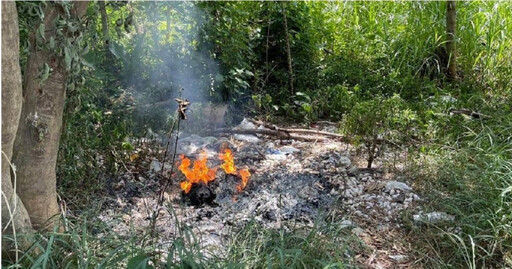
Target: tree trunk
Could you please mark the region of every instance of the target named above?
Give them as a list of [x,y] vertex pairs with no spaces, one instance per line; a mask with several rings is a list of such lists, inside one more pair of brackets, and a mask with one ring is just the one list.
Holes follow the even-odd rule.
[[[1,203],[2,221],[1,229],[7,234],[14,236],[21,234],[31,234],[33,231],[29,216],[23,204],[16,193],[11,180],[11,168],[10,163],[12,155],[14,141],[18,127],[22,104],[22,81],[19,60],[19,37],[18,18],[15,1],[2,1],[1,5],[2,7],[2,74],[1,78],[2,88],[2,132],[1,136],[2,146],[2,170],[1,174],[3,198]],[[14,244],[9,240],[5,240],[3,236],[2,241],[3,253],[12,256],[8,252],[13,249],[24,248],[28,247],[28,240],[22,240],[18,241]]]
[[287,18],[286,3],[283,3],[282,7],[283,7],[284,27],[285,34],[286,40],[287,61],[288,66],[289,78],[289,86],[291,95],[294,95],[293,76],[292,61],[291,50],[289,34],[287,20]]
[[[34,31],[29,38],[30,50],[26,66],[23,93],[23,104],[19,126],[15,141],[13,159],[18,169],[18,193],[28,212],[34,228],[43,229],[51,225],[50,219],[59,214],[59,207],[57,202],[56,181],[56,165],[65,99],[67,74],[63,58],[51,53],[45,49],[37,50]],[[56,17],[63,11],[61,7],[55,4],[49,4],[44,13],[44,19],[45,29],[52,29]],[[74,2],[74,6],[71,10],[72,16],[83,16],[87,8],[88,2]],[[53,70],[47,80],[41,86],[38,78],[40,70],[46,62]],[[48,40],[53,31],[46,31],[46,39]]]
[[103,1],[98,1],[100,11],[102,26],[104,46],[107,51],[109,47],[110,38],[109,40],[109,34],[108,19],[105,5],[105,1],[101,0]]
[[456,15],[456,2],[452,0],[447,1],[446,20],[446,45],[448,57],[447,75],[449,79],[453,79],[457,77],[456,58]]

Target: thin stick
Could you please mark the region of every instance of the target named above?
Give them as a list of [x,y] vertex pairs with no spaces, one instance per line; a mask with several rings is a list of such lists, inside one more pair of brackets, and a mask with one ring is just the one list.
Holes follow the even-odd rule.
[[[165,160],[167,156],[169,146],[176,123],[176,120],[174,120],[170,131],[168,134],[168,139],[166,144],[163,158],[161,161],[162,166],[161,169],[161,178],[163,178],[163,174],[165,165]],[[177,117],[178,123],[179,121],[179,117]]]
[[[176,113],[176,119],[173,124],[173,125],[169,134],[169,138],[164,155],[161,170],[161,178],[166,180],[165,181],[164,185],[161,189],[158,198],[157,203],[154,208],[150,223],[151,227],[151,235],[153,240],[157,241],[156,225],[157,219],[161,211],[161,207],[164,201],[165,191],[171,183],[171,177],[173,173],[174,169],[174,165],[176,154],[177,146],[179,138],[179,132],[181,119],[180,114],[180,106]],[[168,148],[175,125],[177,126],[176,131],[177,131],[176,136],[172,157],[171,169],[170,173],[168,177],[164,177],[163,173],[165,160],[167,156]],[[183,89],[180,89],[179,95],[181,99],[181,93]]]

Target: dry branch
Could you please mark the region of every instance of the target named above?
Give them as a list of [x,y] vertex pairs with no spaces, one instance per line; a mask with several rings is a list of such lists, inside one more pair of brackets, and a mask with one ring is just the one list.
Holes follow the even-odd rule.
[[[240,129],[222,128],[215,131],[217,133],[245,134],[256,135],[262,135],[273,136],[282,139],[293,139],[301,141],[323,141],[332,140],[349,143],[355,140],[353,137],[343,135],[329,132],[310,129],[292,128],[283,128],[273,125],[268,124],[252,119],[247,119],[251,122],[257,125],[261,125],[268,129]],[[379,138],[373,138],[371,139],[367,139],[361,140],[366,144],[371,144],[375,143],[380,144],[387,144],[397,148],[401,148],[400,146],[390,140]]]

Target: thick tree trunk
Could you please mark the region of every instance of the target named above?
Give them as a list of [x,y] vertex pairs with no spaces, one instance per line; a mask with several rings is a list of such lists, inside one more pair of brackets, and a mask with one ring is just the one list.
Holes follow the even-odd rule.
[[[56,163],[62,124],[62,120],[66,91],[65,87],[67,74],[63,59],[45,50],[38,50],[35,41],[35,33],[30,38],[30,51],[26,66],[23,93],[23,104],[21,116],[14,146],[13,160],[18,169],[18,193],[28,212],[34,228],[41,229],[52,223],[48,221],[59,214],[59,207],[57,202],[56,181]],[[62,8],[55,4],[50,4],[45,10],[44,22],[46,29],[53,29],[52,25],[57,16],[62,12]],[[71,11],[72,16],[84,16],[88,2],[74,2],[74,6]],[[48,78],[41,86],[38,78],[39,72],[46,62],[53,70]],[[54,33],[47,31],[47,40]]]
[[109,34],[108,19],[106,11],[105,1],[101,0],[102,1],[98,1],[100,11],[102,26],[103,38],[105,50],[106,48],[108,51],[110,39],[109,38]]
[[289,34],[287,20],[287,18],[286,3],[283,3],[283,10],[284,24],[284,28],[286,40],[286,44],[287,60],[289,76],[289,86],[291,95],[295,94],[294,93],[294,89],[293,82],[294,81],[293,74],[292,63],[291,48]]
[[452,0],[447,1],[446,20],[446,45],[448,57],[449,57],[447,69],[447,74],[448,78],[452,79],[456,78],[457,74],[456,61],[456,19],[456,2]]
[[[14,140],[17,132],[22,105],[22,81],[19,60],[19,38],[18,17],[15,2],[9,2],[3,1],[1,5],[2,9],[2,74],[1,78],[2,88],[2,132],[1,136],[2,146],[2,169],[1,176],[2,184],[1,211],[2,215],[1,222],[2,231],[11,236],[22,235],[20,234],[29,235],[33,232],[29,216],[23,204],[16,193],[12,183],[10,162],[12,156]],[[2,237],[2,244],[3,253],[12,256],[10,250],[23,249],[27,247],[29,240],[25,240],[11,241],[3,238]]]

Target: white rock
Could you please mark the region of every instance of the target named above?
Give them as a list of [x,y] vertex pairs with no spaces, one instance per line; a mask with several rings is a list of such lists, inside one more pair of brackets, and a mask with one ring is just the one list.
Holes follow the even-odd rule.
[[363,229],[359,227],[356,227],[351,230],[352,234],[353,234],[357,236],[362,236],[366,234],[364,230]]
[[353,227],[355,226],[353,222],[349,220],[343,220],[340,224],[340,229],[342,229],[346,228]]
[[[161,162],[157,161],[158,160],[153,160],[150,164],[150,171],[158,172],[161,171],[162,167],[162,166]],[[171,165],[167,163],[165,163],[164,166],[164,170],[166,170],[171,169]]]
[[413,215],[413,218],[414,222],[418,223],[422,223],[435,224],[441,222],[446,221],[450,222],[455,220],[455,216],[450,215],[444,212],[432,212],[430,213]]
[[358,187],[355,187],[351,189],[353,194],[355,195],[359,195],[362,194]]
[[280,150],[280,151],[286,154],[297,153],[295,152],[300,152],[300,150],[291,146],[284,146],[278,149]]
[[401,263],[406,262],[408,258],[408,256],[404,255],[389,255],[389,259],[390,257],[391,259],[397,261],[395,262]]
[[343,167],[346,167],[347,168],[351,166],[351,161],[349,157],[347,156],[341,156],[338,161],[339,165]]
[[243,141],[251,143],[255,143],[261,140],[257,137],[253,135],[236,134],[232,136],[234,137],[233,138],[237,140]]
[[240,124],[239,123],[238,128],[243,130],[252,129],[256,129],[256,125],[249,121],[245,118],[244,118]]
[[395,190],[393,189],[392,188],[389,192],[389,194],[393,196],[394,194],[395,196]]
[[150,164],[150,171],[158,172],[161,171],[162,167],[162,165],[159,161],[155,160],[153,160]]
[[389,181],[388,183],[387,181],[385,188],[387,192],[389,192],[394,189],[398,190],[407,191],[412,191],[412,188],[410,187],[406,184],[402,182],[396,181]]

